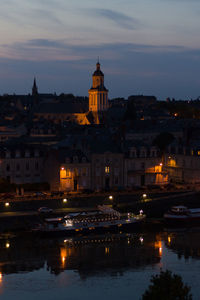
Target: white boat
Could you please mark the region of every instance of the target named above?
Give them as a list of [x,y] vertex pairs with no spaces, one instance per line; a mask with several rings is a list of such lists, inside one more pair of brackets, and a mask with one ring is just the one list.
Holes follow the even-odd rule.
[[164,214],[164,219],[171,222],[172,221],[176,222],[193,221],[200,221],[200,208],[198,208],[190,209],[185,206],[173,206],[168,212]]
[[98,231],[102,232],[119,229],[123,229],[128,228],[135,224],[143,221],[146,217],[143,213],[143,211],[136,215],[132,213],[121,214],[117,211],[105,205],[101,205],[103,206],[98,206],[99,211],[95,214],[91,214],[91,212],[86,212],[74,215],[68,215],[63,218],[51,218],[45,219],[43,224],[41,224],[36,228],[32,231],[47,234],[52,234],[61,233],[69,235],[76,233],[86,233]]

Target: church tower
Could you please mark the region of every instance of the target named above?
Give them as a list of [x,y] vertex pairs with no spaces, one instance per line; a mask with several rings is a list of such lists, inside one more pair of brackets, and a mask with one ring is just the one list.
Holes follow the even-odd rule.
[[34,81],[32,89],[32,96],[37,96],[38,94],[38,89],[36,84],[36,80],[34,76]]
[[108,108],[109,107],[108,102],[108,90],[105,88],[104,83],[104,75],[100,68],[100,65],[99,60],[96,65],[96,69],[92,76],[93,82],[91,89],[90,88],[88,92],[89,94],[89,111],[95,112],[99,112],[106,111]]

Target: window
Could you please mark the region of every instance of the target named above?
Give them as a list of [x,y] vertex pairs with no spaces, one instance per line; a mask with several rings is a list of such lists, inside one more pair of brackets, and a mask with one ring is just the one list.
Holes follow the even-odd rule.
[[9,173],[10,170],[10,166],[11,165],[7,164],[6,169]]
[[77,163],[78,161],[78,157],[76,156],[73,157],[73,162]]
[[26,150],[25,153],[25,157],[30,157],[30,151]]
[[114,171],[114,175],[119,175],[119,168],[115,168]]
[[100,168],[98,166],[96,169],[96,176],[100,176]]
[[119,181],[118,177],[115,177],[114,182],[116,185],[120,182]]
[[18,163],[16,166],[16,170],[19,171],[20,169],[20,165]]
[[82,170],[82,176],[86,176],[87,172],[87,170],[88,169],[84,168]]
[[145,169],[145,163],[143,161],[141,164],[141,169]]
[[26,170],[29,170],[29,163],[26,163]]
[[110,173],[110,167],[109,166],[105,166],[105,173],[108,174]]
[[38,162],[35,162],[35,170],[38,170],[39,169],[39,165]]
[[70,177],[70,169],[66,169],[66,177]]

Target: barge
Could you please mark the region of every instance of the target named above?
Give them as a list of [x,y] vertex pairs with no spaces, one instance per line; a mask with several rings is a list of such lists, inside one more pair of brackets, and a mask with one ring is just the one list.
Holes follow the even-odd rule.
[[70,236],[78,233],[82,234],[87,234],[91,232],[104,232],[115,231],[124,229],[128,229],[145,220],[145,216],[141,210],[137,215],[130,212],[125,214],[122,214],[112,208],[105,205],[100,205],[102,206],[98,206],[98,211],[93,213],[89,212],[80,213],[74,214],[69,214],[64,217],[54,218],[49,218],[45,219],[43,223],[40,224],[35,228],[31,231],[45,235],[56,235],[61,234]]

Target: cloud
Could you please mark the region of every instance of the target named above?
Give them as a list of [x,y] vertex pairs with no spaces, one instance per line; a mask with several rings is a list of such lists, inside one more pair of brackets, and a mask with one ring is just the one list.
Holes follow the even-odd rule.
[[39,88],[41,92],[64,92],[68,93],[72,92],[76,95],[87,95],[87,90],[91,84],[91,76],[95,68],[97,55],[100,55],[100,61],[105,77],[105,85],[110,91],[110,97],[126,97],[132,94],[153,94],[159,98],[164,99],[168,96],[178,98],[187,98],[199,96],[199,88],[200,82],[199,77],[200,49],[190,49],[174,45],[168,46],[154,46],[146,44],[117,43],[103,44],[98,46],[94,44],[87,45],[75,45],[66,40],[36,39],[32,39],[22,43],[15,43],[11,45],[4,45],[5,51],[10,53],[9,58],[0,58],[0,93],[28,93],[32,83],[33,75],[37,76]]
[[107,9],[96,9],[94,10],[97,16],[103,17],[109,20],[110,20],[119,26],[126,29],[134,30],[138,28],[140,24],[139,24],[138,20],[127,15],[113,10]]

